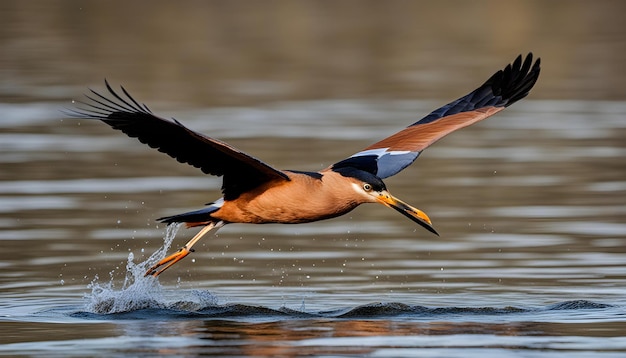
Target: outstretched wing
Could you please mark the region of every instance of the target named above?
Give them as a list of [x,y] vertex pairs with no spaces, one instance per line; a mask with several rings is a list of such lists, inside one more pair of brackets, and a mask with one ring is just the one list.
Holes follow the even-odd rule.
[[288,175],[241,151],[228,144],[189,129],[175,119],[169,120],[158,117],[152,114],[148,107],[135,101],[122,86],[124,97],[115,92],[105,79],[107,90],[115,99],[108,98],[92,90],[93,96],[86,95],[92,103],[81,103],[87,107],[67,111],[71,116],[80,118],[97,119],[153,148],[165,153],[182,163],[186,163],[200,169],[205,173],[218,176],[224,176],[222,189],[225,199],[230,200],[236,198],[242,193],[263,183],[274,180],[289,181]]
[[537,80],[540,72],[540,58],[533,63],[533,56],[530,52],[523,62],[521,54],[515,61],[493,75],[481,86],[467,95],[456,100],[434,111],[425,117],[401,131],[374,144],[346,159],[335,164],[330,168],[352,167],[369,172],[381,178],[385,178],[396,174],[415,161],[423,150],[444,136],[456,130],[470,125],[493,115],[526,96]]

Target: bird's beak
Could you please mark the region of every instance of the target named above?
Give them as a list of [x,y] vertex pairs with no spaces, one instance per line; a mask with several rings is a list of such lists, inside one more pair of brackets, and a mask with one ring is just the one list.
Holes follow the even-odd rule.
[[382,204],[386,206],[394,209],[410,219],[423,227],[427,230],[439,236],[438,232],[433,228],[431,221],[427,214],[420,210],[411,206],[408,204],[392,196],[387,190],[379,192],[377,200]]

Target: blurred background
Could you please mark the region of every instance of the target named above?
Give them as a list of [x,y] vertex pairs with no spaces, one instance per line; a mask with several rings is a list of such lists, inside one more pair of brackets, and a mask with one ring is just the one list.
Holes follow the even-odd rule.
[[[153,222],[158,217],[196,208],[219,197],[220,179],[205,176],[98,123],[65,118],[61,110],[75,107],[89,87],[103,92],[105,77],[116,87],[121,84],[156,113],[177,118],[190,127],[229,142],[279,168],[318,170],[409,124],[436,108],[469,92],[517,56],[531,51],[542,58],[542,75],[529,97],[495,118],[452,135],[424,153],[416,165],[387,182],[393,193],[429,213],[443,237],[437,240],[386,208],[359,208],[354,214],[321,223],[297,226],[235,226],[221,230],[219,240],[207,240],[195,255],[203,264],[182,264],[178,268],[209,286],[308,286],[332,290],[327,281],[346,271],[338,281],[354,280],[355,290],[369,289],[374,276],[382,286],[429,287],[457,292],[478,287],[467,278],[466,265],[505,267],[500,270],[483,270],[475,280],[493,288],[505,268],[515,270],[536,262],[541,251],[549,258],[564,252],[613,254],[624,251],[625,154],[626,30],[622,20],[626,5],[623,1],[190,1],[5,1],[0,2],[0,212],[0,233],[6,258],[3,276],[7,284],[35,269],[42,276],[32,287],[74,283],[80,292],[96,273],[105,274],[124,263],[129,251],[151,253],[162,244],[163,227]],[[441,283],[447,278],[469,283],[459,289]],[[607,262],[603,255],[591,257],[588,267]],[[461,271],[446,278],[443,268],[457,265]],[[553,265],[561,267],[581,258],[574,255]],[[175,245],[186,241],[190,231],[182,230]],[[501,250],[512,246],[517,248],[507,256]],[[375,255],[380,246],[387,250],[385,255]],[[523,280],[508,283],[522,286]]]
[[[356,355],[383,347],[389,356],[399,356],[391,347],[435,346],[460,348],[456,356],[463,357],[474,346],[544,349],[624,352],[626,249],[626,2],[619,0],[451,1],[114,1],[4,0],[0,2],[0,287],[0,343],[29,342],[0,348],[0,353],[33,355],[88,354],[146,353],[148,348],[189,355],[208,344],[207,353],[233,352],[246,357],[260,346],[276,345],[277,350],[255,352],[268,356],[343,353],[325,348],[355,345]],[[194,254],[159,277],[163,289],[137,289],[150,297],[145,307],[168,308],[161,295],[208,297],[208,303],[242,303],[261,308],[247,316],[243,309],[240,326],[219,321],[180,320],[179,312],[131,316],[129,320],[85,315],[103,296],[133,304],[145,302],[122,292],[128,257],[139,263],[162,246],[165,228],[154,220],[159,217],[195,209],[219,197],[220,179],[208,177],[97,122],[67,118],[62,109],[78,107],[89,87],[103,93],[105,77],[116,88],[122,84],[136,99],[164,117],[174,116],[188,127],[226,141],[280,169],[319,170],[418,120],[430,111],[468,93],[520,54],[531,52],[542,58],[542,74],[528,97],[492,118],[450,135],[426,151],[413,166],[385,182],[393,194],[428,213],[442,237],[436,237],[383,206],[365,205],[342,217],[305,225],[231,225],[199,243]],[[436,313],[407,313],[398,325],[395,305],[379,307],[375,323],[339,320],[283,322],[284,316],[266,318],[263,307],[293,309],[297,312],[340,312],[376,301],[453,308]],[[196,231],[180,229],[171,250],[185,243]],[[407,336],[406,340],[358,339],[360,335]],[[219,336],[232,350],[215,349]],[[440,340],[414,337],[436,333]],[[276,324],[256,324],[260,320],[273,320]],[[67,339],[61,346],[49,342]]]
[[0,98],[4,103],[46,99],[64,101],[77,97],[85,86],[99,86],[105,77],[113,83],[124,83],[135,95],[161,107],[235,105],[291,100],[344,98],[391,98],[396,99],[455,98],[474,86],[488,74],[520,53],[532,51],[544,59],[542,80],[533,93],[533,99],[569,99],[622,100],[625,95],[626,72],[622,70],[626,59],[625,28],[621,20],[626,5],[619,1],[437,1],[264,1],[260,3],[243,1],[117,1],[95,2],[71,1],[6,1],[0,3],[0,59],[1,77]]

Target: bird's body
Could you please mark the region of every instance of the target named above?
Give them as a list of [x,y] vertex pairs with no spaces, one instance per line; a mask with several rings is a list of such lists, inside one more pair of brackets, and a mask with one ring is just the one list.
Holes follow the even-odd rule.
[[290,180],[274,185],[267,183],[250,192],[246,192],[240,196],[240,200],[224,202],[224,206],[214,216],[224,221],[243,223],[306,223],[330,218],[342,215],[350,211],[363,202],[349,195],[352,190],[349,183],[342,181],[339,174],[328,171],[320,175],[285,171]]
[[202,209],[158,219],[168,224],[183,222],[189,227],[201,226],[202,230],[177,252],[167,257],[149,269],[146,274],[157,276],[190,253],[194,244],[206,233],[230,223],[277,223],[292,224],[312,222],[340,216],[365,203],[379,203],[394,209],[431,232],[437,234],[426,214],[392,196],[388,191],[382,179],[396,174],[415,161],[424,149],[447,134],[491,116],[527,95],[536,82],[540,71],[539,60],[532,62],[532,53],[523,60],[521,56],[503,70],[497,72],[481,86],[467,95],[442,107],[397,133],[369,146],[363,150],[318,172],[306,172],[276,169],[228,144],[191,130],[176,121],[157,117],[144,105],[137,102],[122,88],[125,98],[119,95],[106,83],[107,89],[115,99],[110,99],[94,91],[88,108],[70,111],[73,116],[100,120],[132,137],[177,159],[200,169],[207,174],[223,176],[222,197]]
[[207,221],[215,220],[227,223],[251,223],[255,224],[276,223],[291,224],[312,222],[339,216],[345,214],[364,202],[353,197],[351,183],[346,182],[340,174],[330,171],[322,173],[311,173],[288,171],[283,171],[290,179],[279,183],[269,182],[240,195],[237,200],[226,201],[222,199],[212,203],[200,213],[194,212],[190,215],[176,216],[169,218],[163,218],[165,222],[185,221],[189,227],[202,225]]

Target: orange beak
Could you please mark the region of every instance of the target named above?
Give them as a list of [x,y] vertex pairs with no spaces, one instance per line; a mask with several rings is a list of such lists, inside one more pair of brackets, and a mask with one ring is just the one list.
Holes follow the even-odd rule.
[[381,191],[378,196],[378,200],[380,203],[397,211],[423,227],[427,230],[439,236],[438,232],[433,228],[431,221],[427,214],[420,210],[415,208],[391,195],[388,191]]

